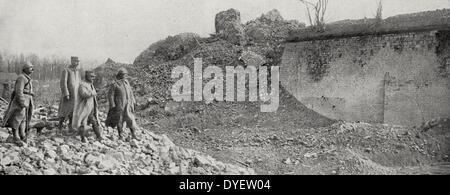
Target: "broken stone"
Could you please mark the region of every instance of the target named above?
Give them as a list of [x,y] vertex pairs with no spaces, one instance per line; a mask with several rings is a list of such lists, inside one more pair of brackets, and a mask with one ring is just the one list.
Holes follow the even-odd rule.
[[240,13],[240,12],[234,9],[229,9],[229,10],[221,12],[216,15],[215,21],[216,33],[221,35],[224,39],[234,44],[239,45],[244,45],[247,43],[247,39],[245,31],[243,26],[241,22]]
[[212,164],[210,160],[208,158],[201,156],[197,156],[199,155],[195,156],[194,161],[194,162],[197,166],[201,166],[210,165]]
[[90,153],[86,155],[84,161],[87,165],[92,166],[94,166],[98,164],[102,161],[101,157],[98,156]]
[[172,166],[174,167],[169,168],[168,172],[170,173],[168,174],[174,175],[179,174],[180,168],[181,167],[176,166]]
[[5,154],[2,158],[0,163],[1,165],[6,166],[20,163],[21,160],[20,155],[19,153],[14,151],[15,152],[12,152]]
[[46,156],[47,156],[52,159],[55,159],[57,157],[57,153],[55,151],[51,150],[50,150],[46,152]]
[[60,153],[62,159],[64,160],[68,160],[72,159],[73,154],[70,151],[70,147],[66,145],[63,145],[58,148],[58,152]]
[[139,146],[139,141],[138,141],[134,139],[130,141],[130,145],[135,148],[138,148]]
[[10,135],[7,131],[6,129],[2,128],[0,128],[0,141],[3,142],[7,140]]
[[99,162],[99,164],[97,166],[99,169],[106,170],[114,169],[118,163],[116,159],[114,157],[107,155]]
[[48,169],[47,169],[43,171],[43,174],[46,175],[55,175],[59,173],[54,169],[52,168]]
[[292,164],[292,160],[289,158],[288,158],[284,160],[284,163],[288,165]]
[[152,171],[152,170],[149,169],[151,168],[145,168],[143,169],[139,169],[140,173],[143,175],[151,175]]
[[34,147],[28,147],[23,150],[24,155],[28,156],[32,156],[31,155],[38,152],[38,149]]
[[274,9],[264,14],[260,17],[260,20],[269,22],[273,22],[282,21],[284,20],[280,13],[277,9]]
[[62,138],[57,137],[53,137],[53,139],[51,140],[55,141],[59,146],[59,144],[63,144],[64,143],[64,139]]
[[45,155],[43,154],[45,153],[39,152],[35,152],[37,153],[32,153],[34,154],[30,155],[30,159],[31,158],[35,160],[44,160]]
[[308,153],[304,154],[304,157],[307,158],[317,158],[318,156],[318,154],[316,153]]
[[244,62],[245,66],[253,66],[257,68],[257,69],[261,66],[267,63],[267,60],[262,56],[252,51],[243,51],[239,59],[240,60]]

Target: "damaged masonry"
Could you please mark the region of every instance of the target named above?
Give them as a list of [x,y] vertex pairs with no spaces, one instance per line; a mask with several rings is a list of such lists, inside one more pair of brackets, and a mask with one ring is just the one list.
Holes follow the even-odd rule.
[[[190,33],[181,33],[153,43],[140,53],[133,53],[131,63],[120,63],[128,49],[121,48],[117,55],[113,55],[115,41],[105,41],[108,48],[94,48],[106,52],[109,56],[100,58],[106,63],[90,62],[82,50],[74,45],[75,50],[80,50],[79,70],[84,81],[85,71],[93,68],[95,79],[88,85],[94,92],[89,97],[96,97],[98,125],[102,130],[101,141],[88,125],[85,144],[77,134],[59,134],[59,104],[63,99],[60,88],[60,76],[66,66],[71,64],[70,57],[21,56],[0,51],[1,79],[0,117],[7,110],[17,77],[23,68],[18,65],[30,60],[35,72],[31,75],[35,106],[31,120],[29,135],[22,146],[15,145],[11,128],[0,127],[0,175],[268,175],[397,175],[450,174],[450,106],[449,54],[450,10],[444,9],[399,15],[386,18],[336,21],[325,23],[319,28],[283,18],[279,10],[272,10],[242,23],[240,10],[228,9],[210,18],[216,31],[209,35]],[[124,128],[123,139],[119,139],[118,130],[109,126],[107,118],[112,109],[110,95],[121,90],[130,87],[132,92],[123,90],[130,103],[123,108],[134,115],[127,123],[136,125],[136,136],[131,136],[132,131]],[[213,184],[187,180],[183,187],[210,189]],[[69,131],[70,126],[64,122],[63,131]],[[136,40],[126,35],[135,44],[144,40]],[[89,37],[88,33],[81,33],[83,38]],[[157,29],[150,30],[165,32],[163,28]],[[119,71],[125,78],[119,78]],[[123,85],[117,82],[122,79]]]

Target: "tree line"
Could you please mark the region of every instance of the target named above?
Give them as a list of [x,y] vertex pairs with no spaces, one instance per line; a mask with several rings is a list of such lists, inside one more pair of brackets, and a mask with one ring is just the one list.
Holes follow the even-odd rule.
[[3,51],[0,55],[0,72],[12,73],[21,74],[23,64],[28,61],[32,63],[35,67],[34,68],[35,70],[32,76],[33,79],[41,81],[49,81],[57,79],[60,77],[62,70],[70,64],[70,58],[68,58],[57,56],[44,57],[42,58],[35,54],[10,54]]

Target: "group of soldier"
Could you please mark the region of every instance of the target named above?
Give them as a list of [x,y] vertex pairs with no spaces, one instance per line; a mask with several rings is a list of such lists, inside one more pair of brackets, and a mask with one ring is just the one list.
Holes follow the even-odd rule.
[[[98,109],[97,92],[94,86],[94,81],[96,76],[93,71],[86,71],[84,80],[81,80],[80,72],[78,68],[79,64],[79,57],[71,57],[71,65],[63,70],[60,81],[61,97],[58,113],[59,123],[58,134],[75,135],[79,135],[82,142],[86,143],[87,130],[90,124],[98,141],[103,140],[102,131],[98,115]],[[29,62],[23,65],[22,73],[18,76],[8,107],[3,118],[3,127],[12,129],[12,134],[13,142],[22,147],[27,141],[30,129],[30,122],[32,117],[34,105],[33,97],[35,96],[33,89],[31,76],[34,70],[33,65]],[[130,128],[132,139],[138,139],[136,135],[137,126],[134,114],[136,102],[132,89],[127,79],[128,74],[127,70],[122,68],[118,70],[115,80],[109,87],[108,93],[109,111],[105,123],[107,127],[117,128],[120,140],[123,140],[123,133],[124,123]],[[63,131],[64,123],[69,120],[68,131]]]

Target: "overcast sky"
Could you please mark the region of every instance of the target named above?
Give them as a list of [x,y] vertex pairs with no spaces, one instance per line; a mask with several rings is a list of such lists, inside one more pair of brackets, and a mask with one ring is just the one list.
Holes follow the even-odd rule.
[[[237,8],[241,13],[243,22],[253,19],[272,9],[278,9],[285,19],[295,19],[306,23],[306,13],[302,4],[295,0],[0,0],[0,50],[8,50],[12,52],[32,52],[42,56],[55,54],[65,56],[78,55],[82,59],[93,59],[103,62],[109,57],[117,61],[132,63],[137,55],[152,43],[168,36],[184,32],[194,32],[204,36],[214,32],[214,17],[216,13],[231,8]],[[329,11],[326,18],[328,22],[346,19],[355,19],[374,16],[378,0],[329,0]],[[450,0],[383,0],[385,17],[399,14],[446,8],[450,8]]]

